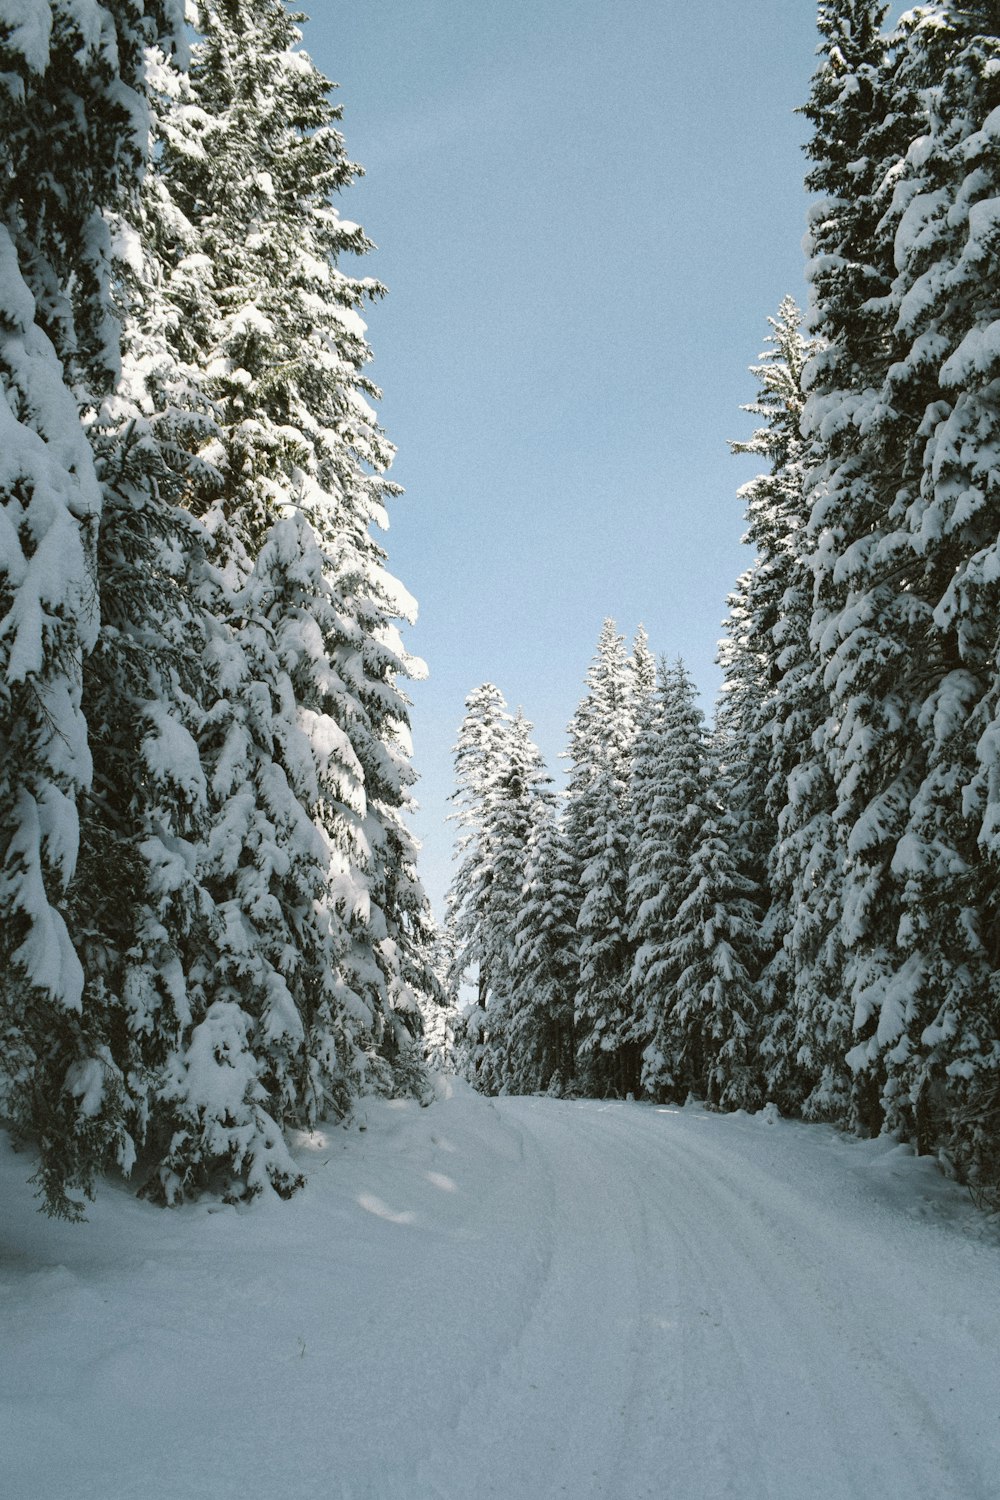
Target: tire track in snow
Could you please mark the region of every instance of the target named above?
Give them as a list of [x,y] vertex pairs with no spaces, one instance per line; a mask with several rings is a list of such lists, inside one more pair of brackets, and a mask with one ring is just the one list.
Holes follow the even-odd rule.
[[527,1312],[496,1357],[494,1367],[462,1406],[453,1449],[445,1462],[452,1475],[450,1491],[444,1469],[431,1464],[425,1473],[434,1490],[458,1500],[483,1497],[569,1496],[572,1500],[628,1493],[622,1488],[606,1489],[608,1458],[619,1450],[618,1437],[635,1397],[635,1347],[631,1336],[639,1317],[640,1284],[637,1272],[645,1235],[642,1204],[620,1172],[621,1152],[598,1131],[588,1139],[586,1151],[574,1138],[577,1121],[565,1110],[548,1111],[543,1130],[529,1112],[534,1101],[502,1100],[497,1105],[522,1131],[525,1144],[525,1203],[537,1200],[539,1183],[549,1198],[551,1255],[541,1270]]
[[12,1252],[0,1301],[9,1377],[0,1393],[0,1491],[24,1500],[236,1500],[261,1493],[278,1500],[867,1500],[1000,1500],[1000,1279],[995,1246],[960,1232],[961,1202],[939,1178],[886,1143],[849,1144],[826,1128],[615,1103],[482,1098],[456,1085],[428,1112],[409,1100],[371,1103],[368,1134],[327,1141],[309,1191],[286,1205],[161,1217],[122,1194],[102,1193],[87,1227],[39,1225],[21,1163],[1,1156],[8,1213],[3,1237]]
[[[816,1500],[867,1500],[872,1495],[940,1500],[997,1500],[1000,1477],[973,1459],[941,1412],[939,1384],[924,1364],[919,1385],[891,1347],[904,1329],[920,1328],[924,1309],[883,1274],[884,1248],[875,1234],[845,1235],[823,1209],[821,1183],[814,1200],[791,1191],[773,1176],[734,1155],[733,1120],[714,1150],[709,1135],[721,1117],[672,1115],[641,1108],[624,1110],[607,1124],[624,1152],[635,1155],[664,1187],[662,1233],[677,1244],[684,1283],[684,1410],[690,1438],[680,1458],[677,1495],[769,1500],[807,1495]],[[700,1429],[703,1455],[701,1472],[683,1459]],[[949,1330],[940,1327],[932,1344],[937,1365]],[[890,1214],[886,1229],[902,1227]]]
[[[523,1127],[497,1108],[493,1099],[487,1099],[486,1106],[495,1113],[499,1128],[514,1142],[519,1162],[524,1172],[524,1187],[519,1206],[523,1213],[518,1223],[524,1232],[541,1236],[532,1256],[525,1256],[524,1291],[519,1303],[517,1319],[508,1325],[504,1346],[507,1356],[519,1347],[526,1331],[531,1325],[548,1280],[555,1248],[555,1227],[550,1209],[553,1198],[554,1185],[546,1163],[538,1154],[533,1143],[528,1147]],[[449,1438],[456,1453],[462,1453],[465,1444],[467,1428],[475,1421],[475,1413],[489,1398],[488,1389],[495,1380],[495,1372],[484,1367],[462,1392],[449,1423]]]
[[[791,1186],[755,1161],[762,1124],[715,1116],[609,1103],[503,1099],[493,1107],[521,1139],[525,1225],[544,1208],[549,1250],[504,1342],[457,1414],[446,1463],[423,1470],[424,1493],[449,1500],[570,1496],[577,1500],[872,1500],[999,1500],[1000,1484],[960,1412],[942,1403],[933,1361],[950,1367],[967,1352],[932,1311],[938,1270],[905,1250],[906,1217],[865,1204],[842,1225],[823,1200],[827,1187],[844,1189],[844,1166],[814,1148],[808,1165],[797,1148],[786,1160]],[[902,1341],[915,1333],[922,1357],[910,1371]]]
[[[760,1175],[755,1193],[748,1192],[748,1176],[735,1169],[732,1157],[707,1148],[708,1141],[698,1140],[695,1147],[712,1174],[713,1191],[741,1212],[741,1222],[759,1247],[781,1243],[786,1271],[794,1271],[806,1296],[798,1298],[802,1309],[819,1308],[828,1328],[840,1332],[840,1350],[866,1392],[861,1409],[867,1414],[878,1401],[886,1421],[887,1449],[897,1448],[899,1459],[941,1495],[970,1500],[1000,1494],[1000,1474],[979,1468],[955,1438],[955,1424],[940,1412],[944,1373],[954,1341],[954,1328],[938,1318],[934,1336],[929,1336],[928,1325],[935,1320],[935,1292],[940,1290],[940,1273],[923,1283],[921,1264],[906,1256],[899,1232],[911,1227],[897,1215],[879,1216],[892,1242],[890,1275],[872,1235],[838,1223],[819,1198],[809,1201],[769,1175]],[[920,1332],[904,1356],[899,1340],[906,1329]],[[917,1370],[913,1351],[929,1349],[931,1358]],[[775,1276],[771,1269],[768,1289],[774,1292]],[[887,1422],[894,1421],[897,1429],[890,1433]],[[870,1484],[870,1470],[860,1478]],[[826,1331],[814,1315],[820,1333]]]

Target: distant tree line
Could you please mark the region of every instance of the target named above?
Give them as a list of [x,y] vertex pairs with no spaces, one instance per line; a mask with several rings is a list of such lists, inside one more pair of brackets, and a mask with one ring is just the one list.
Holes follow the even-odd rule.
[[805,112],[810,122],[809,327],[789,299],[779,309],[757,368],[759,431],[740,449],[760,456],[766,470],[742,490],[755,559],[732,593],[722,657],[725,683],[713,732],[705,731],[684,666],[653,663],[642,635],[630,652],[607,621],[569,735],[570,778],[564,799],[554,797],[525,723],[489,684],[470,696],[456,756],[461,843],[448,920],[452,987],[471,974],[479,989],[464,1026],[465,1065],[481,1088],[703,1098],[725,1108],[775,1101],[782,1110],[867,1133],[886,1129],[945,1159],[986,1192],[1000,1185],[1000,44],[996,3],[937,3],[909,12],[887,33],[885,7],[870,0],[826,0],[819,5],[820,59]]

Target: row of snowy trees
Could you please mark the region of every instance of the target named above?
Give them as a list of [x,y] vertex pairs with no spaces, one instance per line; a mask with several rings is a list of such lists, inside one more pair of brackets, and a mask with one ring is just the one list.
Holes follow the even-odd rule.
[[[515,915],[504,891],[504,957],[470,934],[494,897],[490,878],[468,874],[472,851],[489,852],[487,783],[463,783],[480,808],[455,891],[456,974],[476,960],[496,1000],[478,1023],[487,1040],[478,1067],[490,1087],[510,1080],[508,1041],[531,995],[547,1016],[549,990],[531,983],[542,933],[566,935],[552,1002],[562,1036],[573,1021],[582,1087],[681,1096],[687,1087],[724,1104],[772,1097],[783,1109],[868,1132],[886,1128],[947,1157],[980,1185],[1000,1180],[1000,131],[1000,40],[995,3],[944,1],[908,12],[890,34],[876,0],[822,0],[820,61],[805,112],[810,122],[809,333],[791,300],[781,305],[758,374],[760,430],[741,449],[766,459],[768,470],[743,490],[755,560],[734,591],[723,650],[725,687],[709,751],[680,673],[663,674],[655,691],[641,651],[628,664],[609,626],[571,733],[572,777],[562,818],[539,792],[533,820],[563,851],[551,897],[544,896],[536,831],[521,847],[529,868]],[[489,1053],[489,1037],[502,1038],[500,1063]]]
[[767,1017],[763,1030],[766,1088],[779,1102],[865,1130],[895,1129],[926,1150],[940,1149],[980,1181],[1000,1178],[1000,953],[997,898],[1000,810],[998,619],[1000,615],[1000,37],[994,3],[940,3],[907,12],[891,35],[884,34],[885,7],[870,0],[831,0],[820,7],[821,59],[806,112],[812,124],[810,188],[817,194],[808,237],[812,343],[804,342],[785,308],[765,389],[767,427],[758,440],[773,469],[748,495],[758,561],[740,585],[730,671],[743,684],[733,732],[746,767],[741,814],[756,826],[755,873],[765,892],[761,986]]
[[479,994],[464,1018],[465,1065],[484,1089],[680,1096],[696,1090],[717,1102],[741,1107],[757,1101],[746,1052],[756,1002],[743,953],[754,941],[754,919],[724,813],[722,773],[684,664],[655,663],[641,629],[629,655],[611,620],[602,629],[583,698],[569,727],[570,778],[563,807],[558,807],[524,716],[509,714],[499,689],[488,683],[470,696],[456,752],[460,860],[449,898],[448,923],[452,987],[474,972]]
[[404,681],[420,671],[397,634],[413,603],[388,573],[370,525],[384,527],[391,451],[372,411],[362,306],[382,289],[341,269],[342,258],[369,248],[361,229],[339,217],[332,198],[354,178],[325,80],[312,65],[281,0],[201,0],[185,9],[179,0],[30,0],[0,13],[0,196],[0,1114],[41,1147],[40,1184],[50,1210],[74,1215],[102,1169],[136,1167],[146,1193],[169,1203],[208,1183],[238,1195],[269,1185],[286,1194],[300,1181],[283,1132],[345,1108],[360,1088],[414,1086],[418,992],[434,984],[427,967],[428,918],[404,819],[411,781]]

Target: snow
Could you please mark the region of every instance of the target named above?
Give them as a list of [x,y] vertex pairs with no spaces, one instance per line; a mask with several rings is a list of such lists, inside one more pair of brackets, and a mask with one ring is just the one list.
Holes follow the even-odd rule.
[[53,18],[53,8],[49,0],[0,0],[0,25],[3,29],[5,46],[11,52],[20,52],[29,68],[38,73],[43,73],[49,61],[49,47]]
[[[81,1010],[84,981],[83,970],[61,913],[49,903],[42,860],[42,844],[51,831],[53,805],[48,797],[38,800],[21,787],[14,804],[16,826],[6,851],[7,870],[21,871],[16,882],[6,873],[1,888],[13,911],[23,913],[28,919],[27,932],[11,958],[22,966],[34,985],[46,990],[69,1011]],[[63,830],[62,844],[72,841],[76,828],[75,819],[72,828]]]
[[546,1500],[550,1497],[675,1500],[983,1500],[1000,1495],[998,1232],[935,1167],[889,1139],[856,1143],[827,1128],[783,1121],[771,1105],[755,1117],[627,1103],[474,1096],[463,1084],[441,1082],[436,1103],[365,1101],[349,1126],[303,1133],[295,1150],[309,1182],[288,1204],[269,1197],[249,1211],[208,1202],[164,1213],[105,1186],[83,1227],[48,1221],[34,1211],[28,1161],[0,1140],[0,1492],[20,1500],[378,1500]]
[[942,385],[956,387],[973,384],[977,375],[991,375],[995,372],[1000,353],[1000,320],[996,320],[983,327],[976,326],[970,329],[954,352],[941,367],[940,378]]
[[140,747],[143,761],[151,776],[159,782],[172,785],[193,808],[201,808],[206,804],[207,788],[197,744],[185,726],[173,716],[165,704],[153,701],[146,705],[144,712],[154,731],[144,738]]

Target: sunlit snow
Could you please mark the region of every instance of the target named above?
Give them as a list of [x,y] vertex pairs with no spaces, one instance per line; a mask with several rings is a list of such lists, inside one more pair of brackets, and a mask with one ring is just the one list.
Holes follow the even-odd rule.
[[351,1123],[300,1134],[295,1149],[309,1184],[295,1199],[241,1210],[211,1200],[166,1213],[137,1202],[129,1190],[105,1186],[83,1227],[49,1222],[35,1212],[28,1157],[0,1150],[0,1493],[17,1500],[537,1500],[995,1500],[1000,1490],[998,1231],[936,1167],[890,1139],[857,1143],[827,1128],[783,1121],[773,1106],[755,1116],[602,1101],[480,1097],[458,1082],[441,1084],[436,1103],[363,1101]]

